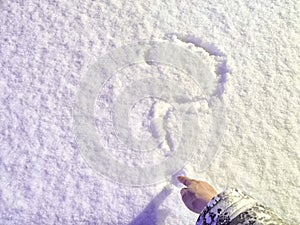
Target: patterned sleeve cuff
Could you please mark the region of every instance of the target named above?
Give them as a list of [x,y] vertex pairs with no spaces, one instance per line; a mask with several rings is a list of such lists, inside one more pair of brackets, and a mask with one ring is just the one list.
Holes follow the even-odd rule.
[[244,193],[236,189],[230,188],[219,194],[212,199],[203,210],[200,215],[195,225],[226,225],[241,213],[248,209],[252,207],[256,204],[256,200]]

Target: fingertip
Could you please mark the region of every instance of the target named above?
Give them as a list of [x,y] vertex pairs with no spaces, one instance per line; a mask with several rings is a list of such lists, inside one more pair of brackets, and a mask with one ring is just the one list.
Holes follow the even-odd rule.
[[181,193],[182,197],[187,190],[187,188],[182,188],[180,191],[180,195]]
[[177,176],[177,179],[180,181],[185,177],[183,176]]
[[178,180],[183,184],[186,186],[189,186],[191,183],[192,181],[193,180],[185,176],[178,176]]

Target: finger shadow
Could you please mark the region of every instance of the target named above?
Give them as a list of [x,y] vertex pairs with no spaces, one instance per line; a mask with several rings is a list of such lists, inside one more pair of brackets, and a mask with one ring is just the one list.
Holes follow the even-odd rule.
[[164,224],[164,220],[165,220],[168,214],[168,210],[160,210],[159,207],[165,199],[169,196],[172,191],[168,188],[164,188],[159,194],[154,197],[151,201],[138,216],[131,221],[128,225],[159,225]]

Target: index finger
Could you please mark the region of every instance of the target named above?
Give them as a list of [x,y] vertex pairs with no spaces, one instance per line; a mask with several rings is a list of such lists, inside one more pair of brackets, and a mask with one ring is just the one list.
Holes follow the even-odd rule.
[[185,176],[179,176],[177,177],[180,182],[186,186],[188,186],[192,183],[193,179],[191,179]]

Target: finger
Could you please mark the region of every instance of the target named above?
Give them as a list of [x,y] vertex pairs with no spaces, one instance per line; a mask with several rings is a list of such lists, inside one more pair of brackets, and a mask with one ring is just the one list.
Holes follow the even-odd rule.
[[181,191],[182,199],[185,205],[190,209],[192,209],[193,203],[196,199],[194,194],[190,192],[185,188],[184,187]]
[[182,188],[180,192],[181,196],[185,195],[188,191],[188,189],[186,188]]
[[195,197],[192,192],[191,194],[188,190],[184,190],[182,194],[182,200],[186,203],[190,203]]
[[180,194],[181,192],[182,200],[186,203],[190,202],[195,199],[196,199],[196,197],[194,193],[190,192],[187,188],[183,188],[182,190],[181,188]]
[[178,176],[178,180],[183,184],[186,186],[189,186],[192,182],[193,180],[187,177],[183,176]]

